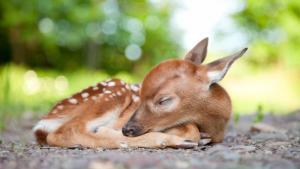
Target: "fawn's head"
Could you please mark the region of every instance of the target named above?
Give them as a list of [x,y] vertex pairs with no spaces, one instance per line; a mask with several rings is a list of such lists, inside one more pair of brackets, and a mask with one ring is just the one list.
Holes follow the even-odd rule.
[[154,67],[145,77],[140,91],[141,103],[139,107],[128,122],[123,129],[123,134],[127,136],[137,136],[150,131],[162,131],[175,126],[189,122],[192,122],[195,116],[195,113],[199,112],[199,105],[205,105],[206,98],[209,94],[211,85],[222,80],[232,63],[246,52],[247,48],[246,48],[239,52],[224,58],[215,61],[205,65],[200,64],[205,60],[207,52],[208,38],[206,38],[201,41],[189,52],[187,54],[183,60],[177,59],[165,61]]

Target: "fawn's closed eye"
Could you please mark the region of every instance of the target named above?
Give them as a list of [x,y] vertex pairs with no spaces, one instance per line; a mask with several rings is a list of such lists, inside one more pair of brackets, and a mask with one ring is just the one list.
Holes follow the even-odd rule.
[[167,96],[160,98],[157,102],[157,103],[159,106],[166,105],[167,105],[173,101],[173,98],[168,96]]

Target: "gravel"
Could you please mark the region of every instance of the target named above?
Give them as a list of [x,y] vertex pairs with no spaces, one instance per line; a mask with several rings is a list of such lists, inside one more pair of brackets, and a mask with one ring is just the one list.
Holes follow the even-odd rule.
[[278,131],[267,132],[263,130],[252,132],[250,130],[253,123],[254,116],[242,116],[238,123],[230,123],[226,137],[222,143],[214,145],[209,144],[196,147],[192,149],[145,149],[141,148],[135,149],[122,149],[108,150],[104,149],[60,148],[46,146],[42,147],[35,143],[31,131],[32,126],[38,120],[27,115],[26,118],[8,121],[6,130],[0,134],[0,169],[86,169],[126,169],[130,168],[137,169],[150,169],[165,168],[176,169],[195,168],[215,169],[219,168],[226,169],[300,169],[300,111],[283,116],[266,115],[260,126],[275,127]]

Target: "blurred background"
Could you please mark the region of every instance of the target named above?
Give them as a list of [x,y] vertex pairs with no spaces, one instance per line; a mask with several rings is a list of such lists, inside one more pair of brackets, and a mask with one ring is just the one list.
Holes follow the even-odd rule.
[[88,86],[111,77],[117,77],[129,82],[139,83],[145,74],[156,64],[168,58],[180,58],[200,40],[205,37],[210,38],[207,62],[233,53],[247,46],[249,49],[246,55],[235,63],[225,78],[221,83],[231,95],[235,114],[241,114],[258,112],[287,113],[300,108],[300,0],[225,0],[199,0],[179,1],[141,0],[137,1],[103,0],[10,0],[0,2],[0,113],[1,125],[3,119],[19,117],[30,112],[34,114],[45,114],[55,102]]

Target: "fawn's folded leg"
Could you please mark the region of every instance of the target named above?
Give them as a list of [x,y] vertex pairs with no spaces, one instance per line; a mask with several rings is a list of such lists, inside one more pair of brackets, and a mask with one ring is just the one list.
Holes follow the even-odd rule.
[[138,147],[149,148],[162,148],[166,147],[181,148],[190,148],[198,145],[197,144],[197,143],[192,141],[187,138],[181,137],[174,135],[158,132],[151,132],[135,137],[127,137],[122,134],[121,130],[116,130],[109,128],[101,127],[97,135],[103,137],[111,137],[111,138],[117,145],[118,146],[114,148]]
[[190,124],[186,124],[175,127],[170,129],[166,131],[165,132],[165,133],[178,136],[187,139],[185,140],[190,140],[194,142],[198,142],[200,139],[200,133],[198,128],[196,124],[194,124],[188,123]]
[[185,148],[189,148],[197,145],[197,143],[190,141],[189,138],[181,137],[174,135],[158,132],[152,132],[136,137],[127,137],[122,134],[121,130],[117,130],[110,128],[104,127],[100,127],[97,133],[93,133],[86,130],[84,123],[82,123],[78,122],[69,122],[62,126],[54,132],[49,134],[47,137],[47,143],[50,145],[62,147],[72,147],[78,145],[85,147],[95,148],[99,147],[106,148],[115,148],[134,147],[155,148],[172,147]]

